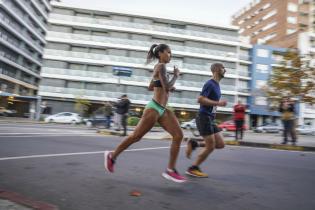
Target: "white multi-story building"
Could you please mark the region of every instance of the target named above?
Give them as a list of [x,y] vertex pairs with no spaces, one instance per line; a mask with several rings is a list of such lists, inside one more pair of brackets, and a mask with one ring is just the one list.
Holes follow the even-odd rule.
[[[51,108],[52,112],[69,111],[73,110],[74,100],[78,98],[85,98],[96,104],[106,101],[116,101],[118,97],[126,93],[129,97],[134,107],[143,107],[152,97],[152,93],[147,90],[154,64],[145,65],[147,53],[151,45],[155,43],[167,43],[172,49],[172,60],[167,69],[171,72],[173,65],[177,65],[182,73],[176,84],[177,91],[172,94],[169,100],[169,105],[184,114],[190,111],[195,111],[199,108],[196,99],[205,81],[209,79],[211,74],[210,69],[211,64],[217,62],[223,63],[227,70],[226,77],[221,81],[222,97],[228,100],[228,106],[218,110],[223,118],[232,113],[232,107],[239,99],[247,102],[250,77],[249,67],[250,61],[248,51],[251,46],[240,42],[237,27],[226,27],[200,24],[191,22],[107,11],[89,10],[81,8],[75,8],[59,3],[52,3],[52,12],[49,19],[49,27],[46,39],[47,43],[44,55],[44,66],[41,73],[42,79],[39,93]],[[113,69],[122,68],[132,71],[132,77],[118,77],[113,74]]]

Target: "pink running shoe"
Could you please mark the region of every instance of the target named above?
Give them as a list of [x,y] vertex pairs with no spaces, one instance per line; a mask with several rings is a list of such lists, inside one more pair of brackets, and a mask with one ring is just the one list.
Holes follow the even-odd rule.
[[177,183],[183,183],[187,181],[187,179],[179,174],[174,168],[174,170],[168,169],[166,169],[166,171],[162,173],[162,176],[167,179],[173,181]]
[[112,153],[108,151],[105,151],[104,156],[104,165],[106,170],[112,173],[114,172],[114,167],[115,161],[116,160],[112,159]]

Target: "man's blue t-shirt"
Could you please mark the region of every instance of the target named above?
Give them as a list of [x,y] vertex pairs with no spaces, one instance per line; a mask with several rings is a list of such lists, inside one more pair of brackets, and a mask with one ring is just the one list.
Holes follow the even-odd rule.
[[[220,88],[219,83],[212,79],[209,79],[204,85],[200,94],[200,96],[202,96],[206,97],[211,100],[215,101],[219,101],[221,97],[221,92]],[[205,114],[212,117],[214,119],[217,107],[218,106],[205,106],[200,104],[199,114],[200,113]]]

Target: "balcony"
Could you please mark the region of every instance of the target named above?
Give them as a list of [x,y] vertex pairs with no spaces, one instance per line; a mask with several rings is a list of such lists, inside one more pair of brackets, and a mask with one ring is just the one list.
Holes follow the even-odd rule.
[[[152,95],[130,93],[115,92],[105,91],[93,90],[79,89],[59,87],[45,86],[40,86],[39,89],[40,95],[52,95],[58,97],[62,95],[62,97],[67,97],[71,98],[82,97],[82,96],[87,97],[91,97],[95,100],[99,100],[103,101],[105,97],[108,101],[108,99],[117,100],[121,95],[126,94],[129,96],[127,97],[135,102],[132,103],[136,103],[145,104],[152,99]],[[197,100],[193,100],[190,98],[184,98],[170,97],[169,100],[170,105],[175,104],[180,104],[183,106],[187,105],[196,108],[200,107],[199,106],[196,101]],[[232,108],[234,104],[234,102],[228,102],[228,104],[226,108]],[[53,94],[48,94],[51,93]]]
[[46,21],[48,18],[48,14],[45,9],[45,8],[41,6],[41,2],[40,4],[37,0],[31,0],[31,2],[37,9],[42,15],[44,18],[45,16]]
[[5,15],[0,14],[0,24],[3,23],[6,28],[13,33],[18,37],[36,50],[40,53],[42,54],[43,52],[42,48],[39,43],[38,43],[32,39],[29,35],[25,33],[20,26],[13,21],[12,21],[4,16]]
[[17,20],[18,18],[18,22],[22,23],[25,27],[35,35],[42,43],[46,43],[45,39],[43,34],[39,33],[39,31],[35,30],[38,27],[36,26],[35,26],[33,22],[28,19],[30,18],[26,18],[25,14],[22,11],[15,7],[12,2],[8,1],[7,4],[3,4],[4,8],[10,12]]
[[[132,46],[135,49],[146,51],[152,44],[151,42],[135,40],[122,39],[97,36],[84,35],[80,34],[75,34],[55,32],[49,32],[47,39],[53,41],[57,38],[59,42],[61,37],[65,42],[69,43],[74,42],[84,44],[82,41],[86,41],[93,42],[97,46],[111,46],[119,48],[128,49]],[[221,59],[237,58],[237,54],[235,53],[224,51],[205,49],[201,48],[189,47],[185,46],[171,45],[171,48],[174,54],[178,54],[194,55],[198,54],[198,57],[209,57],[209,55],[225,57]],[[246,60],[250,59],[247,56]],[[245,60],[245,58],[242,59]]]
[[104,20],[92,18],[85,17],[73,16],[57,14],[51,14],[50,17],[51,20],[56,20],[69,21],[78,23],[93,24],[103,25],[107,27],[110,26],[114,27],[125,28],[129,30],[129,31],[133,31],[133,29],[137,29],[146,31],[150,31],[151,34],[154,34],[154,32],[159,32],[172,34],[179,35],[184,35],[194,37],[206,38],[211,39],[223,41],[238,42],[240,42],[239,41],[238,37],[236,37],[211,33],[194,31],[190,30],[172,28],[140,23],[127,22],[108,20]]
[[[49,77],[65,79],[69,79],[69,76],[75,76],[77,80],[86,81],[96,82],[107,83],[106,80],[112,83],[118,83],[118,78],[111,73],[107,73],[91,71],[78,70],[68,69],[55,68],[43,67],[41,73],[43,77]],[[204,84],[204,82],[199,82],[179,79],[175,84],[178,88],[178,90],[184,89],[185,90],[196,91],[200,91]],[[134,83],[130,83],[134,85],[136,84],[133,82],[139,82],[138,85],[143,86],[147,86],[152,77],[139,76],[137,75],[133,75],[130,77],[120,77],[120,84],[127,84],[128,80],[129,81]],[[234,91],[239,90],[237,91],[247,93],[249,92],[242,89],[236,89],[236,85],[230,85],[220,84],[221,90],[224,91]]]
[[35,12],[35,11],[27,2],[23,1],[17,1],[18,4],[31,16],[34,22],[39,25],[42,29],[42,30],[46,31],[45,24],[42,20],[42,16],[41,16]]
[[13,50],[17,53],[23,56],[32,62],[37,64],[37,65],[41,66],[41,62],[37,59],[39,58],[35,56],[28,51],[25,47],[21,47],[18,42],[17,42],[3,33],[0,33],[0,41],[2,41],[2,43]]
[[[67,51],[48,49],[46,49],[44,55],[45,58],[52,56],[57,59],[68,61],[68,59],[72,59],[80,63],[95,63],[103,65],[118,65],[130,67],[130,66],[138,68],[146,68],[152,69],[154,65],[145,65],[145,58],[139,58],[127,57],[108,55],[89,53],[81,52]],[[180,69],[181,67],[183,72],[192,73],[199,71],[204,71],[206,76],[211,74],[210,67],[211,64],[203,65],[192,64],[178,63],[175,60],[174,64],[177,64]],[[239,71],[239,72],[235,69],[230,68],[226,68],[228,74],[236,76],[238,75],[245,76],[249,76],[249,72],[245,71]],[[229,77],[229,75],[226,76]]]

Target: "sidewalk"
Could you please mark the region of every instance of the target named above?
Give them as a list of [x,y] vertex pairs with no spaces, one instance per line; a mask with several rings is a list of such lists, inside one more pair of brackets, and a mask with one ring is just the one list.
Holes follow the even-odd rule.
[[28,118],[10,117],[4,117],[0,116],[0,123],[22,123],[37,124],[41,124],[46,122],[43,121],[32,120]]
[[[282,138],[281,134],[256,134],[250,131],[248,131],[245,135],[244,139],[240,141],[235,141],[233,133],[227,132],[228,133],[223,133],[226,146],[227,145],[240,146],[257,147],[275,149],[285,150],[302,151],[311,151],[315,152],[315,136],[299,136],[298,142],[295,146],[291,145],[291,141],[286,145],[281,145]],[[163,128],[155,128],[152,130],[143,137],[145,139],[171,140],[171,136],[166,132],[161,129]],[[96,132],[103,135],[114,135],[118,136],[121,135],[121,132],[105,129],[100,129]],[[193,136],[191,132],[184,130],[184,141],[191,139],[198,140],[202,140],[202,138]],[[130,133],[134,129],[133,127],[128,129]]]

